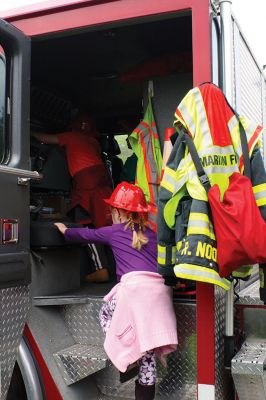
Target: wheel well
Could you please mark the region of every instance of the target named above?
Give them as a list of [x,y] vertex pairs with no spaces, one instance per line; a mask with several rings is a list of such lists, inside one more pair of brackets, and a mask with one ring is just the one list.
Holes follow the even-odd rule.
[[16,361],[12,376],[6,400],[18,400],[16,399],[24,400],[28,400],[28,399],[25,386],[21,372],[17,362]]

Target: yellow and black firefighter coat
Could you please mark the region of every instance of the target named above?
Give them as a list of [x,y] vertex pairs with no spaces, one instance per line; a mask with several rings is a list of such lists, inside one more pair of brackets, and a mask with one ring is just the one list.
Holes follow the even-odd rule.
[[[158,207],[158,271],[165,277],[174,277],[215,284],[227,290],[232,286],[230,280],[220,277],[218,271],[216,242],[210,215],[206,191],[200,182],[193,162],[187,148],[181,128],[192,138],[201,160],[202,165],[210,181],[211,185],[218,184],[222,195],[228,187],[230,175],[235,172],[243,172],[243,159],[238,119],[226,100],[221,90],[211,83],[205,83],[189,91],[176,109],[174,125],[177,131],[172,151],[168,161],[160,187]],[[246,132],[251,163],[251,177],[255,199],[265,220],[266,218],[266,176],[262,157],[259,149],[261,145],[260,138],[264,131],[262,127],[240,115],[241,121]],[[246,268],[235,273],[242,278],[250,271]]]

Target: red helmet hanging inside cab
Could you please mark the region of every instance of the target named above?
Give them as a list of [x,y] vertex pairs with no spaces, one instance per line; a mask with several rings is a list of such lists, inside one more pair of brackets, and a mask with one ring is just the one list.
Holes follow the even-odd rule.
[[115,208],[120,208],[128,211],[144,213],[151,211],[153,208],[153,206],[147,203],[142,189],[134,185],[124,181],[117,185],[110,198],[108,199],[104,199],[105,202]]

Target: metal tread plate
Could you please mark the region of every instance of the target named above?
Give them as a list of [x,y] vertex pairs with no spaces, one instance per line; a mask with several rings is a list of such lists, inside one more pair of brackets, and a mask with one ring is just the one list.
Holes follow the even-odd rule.
[[70,385],[100,370],[106,367],[108,363],[108,358],[102,346],[88,345],[84,345],[76,344],[68,348],[62,350],[58,352],[53,355],[59,369],[66,384]]
[[115,284],[111,281],[110,283],[96,284],[91,283],[89,284],[84,283],[79,290],[57,294],[41,296],[37,296],[33,297],[33,306],[54,306],[67,305],[84,304],[88,304],[93,299],[102,299]]
[[0,302],[1,306],[0,319],[0,352],[1,356],[0,382],[0,400],[5,400],[8,391],[13,370],[17,355],[18,348],[20,343],[25,323],[27,319],[30,309],[30,303],[29,286],[17,286],[0,290]]
[[88,296],[84,295],[78,295],[74,296],[37,296],[33,298],[33,305],[36,306],[55,306],[72,304],[86,304],[90,302],[90,298]]
[[265,370],[266,358],[266,341],[253,340],[243,344],[240,350],[232,360],[231,367],[232,365],[232,375],[239,399],[240,400],[265,400],[266,396],[266,374]]
[[239,292],[239,299],[237,302],[237,304],[246,305],[259,305],[263,306],[265,304],[260,300],[259,291],[259,280],[256,281],[246,288]]

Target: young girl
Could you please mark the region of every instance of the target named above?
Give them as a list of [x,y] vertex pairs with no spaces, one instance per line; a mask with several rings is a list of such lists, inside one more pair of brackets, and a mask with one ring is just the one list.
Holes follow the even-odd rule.
[[125,372],[128,366],[139,360],[139,377],[136,382],[135,393],[135,400],[153,400],[155,395],[156,367],[155,355],[165,362],[165,356],[176,349],[177,342],[176,321],[173,305],[171,288],[165,286],[163,278],[156,272],[157,264],[157,241],[155,233],[144,225],[151,207],[146,201],[141,188],[123,181],[116,188],[109,199],[104,200],[111,208],[113,225],[96,229],[80,228],[68,228],[62,223],[55,224],[67,240],[89,243],[103,243],[111,246],[115,258],[117,278],[119,282],[104,298],[105,302],[100,313],[100,322],[103,330],[106,334],[104,345],[105,351],[112,362],[121,372]]

